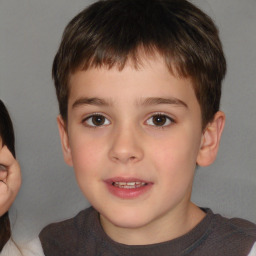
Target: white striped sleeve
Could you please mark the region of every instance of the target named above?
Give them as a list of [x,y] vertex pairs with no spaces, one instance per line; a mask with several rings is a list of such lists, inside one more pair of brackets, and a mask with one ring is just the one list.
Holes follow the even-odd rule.
[[250,256],[256,256],[256,242],[255,242],[249,254],[247,255]]
[[38,237],[35,239],[34,239],[25,245],[21,247],[22,256],[44,256],[44,255],[41,243]]
[[0,254],[0,256],[23,256],[20,249],[19,248],[16,244],[12,239],[9,239],[9,240],[5,245]]

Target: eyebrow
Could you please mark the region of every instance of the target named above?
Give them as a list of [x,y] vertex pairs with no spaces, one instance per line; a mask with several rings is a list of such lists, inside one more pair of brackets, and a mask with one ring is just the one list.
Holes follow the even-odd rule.
[[72,107],[73,109],[80,106],[84,105],[88,105],[103,106],[109,106],[113,104],[109,101],[99,98],[96,97],[92,98],[82,97],[84,98],[80,98],[75,101],[72,105]]
[[[180,106],[182,106],[188,108],[187,104],[184,102],[174,97],[169,98],[153,97],[149,97],[151,98],[142,99],[137,102],[137,105],[148,106],[166,104]],[[72,107],[73,109],[83,105],[105,106],[109,106],[113,105],[112,102],[113,101],[103,99],[101,98],[94,97],[92,98],[83,97],[76,100],[72,105]]]
[[141,102],[138,102],[138,105],[148,106],[155,105],[167,104],[181,106],[188,108],[188,105],[184,102],[181,100],[174,97],[165,98],[157,97],[149,97],[151,98],[146,98],[144,101],[143,98]]

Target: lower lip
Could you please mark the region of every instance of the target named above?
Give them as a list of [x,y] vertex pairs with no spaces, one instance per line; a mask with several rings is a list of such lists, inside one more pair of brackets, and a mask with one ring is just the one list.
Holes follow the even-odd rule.
[[109,183],[106,183],[107,187],[111,194],[122,199],[134,199],[141,196],[146,193],[151,189],[153,184],[150,183],[144,186],[140,186],[142,187],[128,189],[117,187]]

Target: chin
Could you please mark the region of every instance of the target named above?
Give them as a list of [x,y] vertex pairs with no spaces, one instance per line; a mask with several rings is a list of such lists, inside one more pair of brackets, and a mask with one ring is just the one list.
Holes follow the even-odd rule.
[[115,226],[119,227],[120,228],[126,228],[133,229],[140,228],[146,225],[150,222],[148,214],[146,215],[137,211],[127,211],[123,210],[125,211],[111,212],[110,214],[106,213],[107,214],[102,214],[105,218],[106,219]]

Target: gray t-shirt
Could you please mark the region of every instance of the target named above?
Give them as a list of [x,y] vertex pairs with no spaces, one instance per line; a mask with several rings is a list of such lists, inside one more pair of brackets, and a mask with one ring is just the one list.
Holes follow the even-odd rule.
[[256,225],[248,221],[239,218],[227,219],[218,214],[214,214],[210,209],[202,209],[207,213],[202,221],[188,233],[180,237],[173,240],[161,243],[148,245],[134,246],[121,244],[114,241],[108,237],[102,228],[99,219],[99,214],[91,207],[82,211],[74,218],[47,226],[41,232],[39,236],[45,256],[104,256],[155,256],[162,255],[175,256],[180,255],[201,256],[247,256],[250,252],[252,247],[256,240]]

